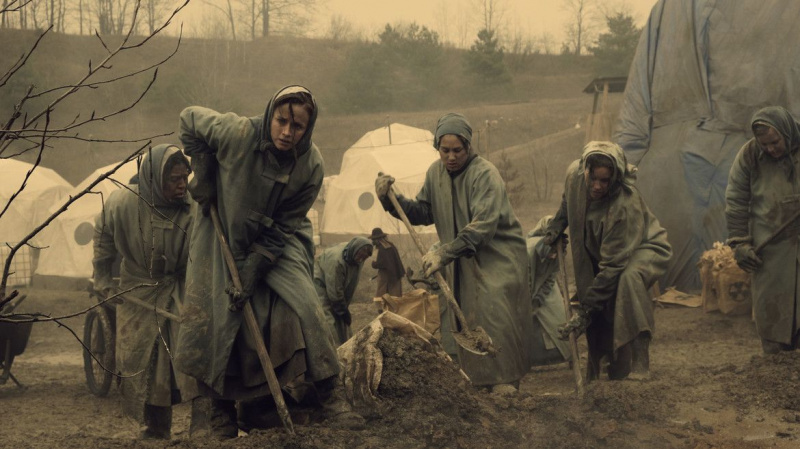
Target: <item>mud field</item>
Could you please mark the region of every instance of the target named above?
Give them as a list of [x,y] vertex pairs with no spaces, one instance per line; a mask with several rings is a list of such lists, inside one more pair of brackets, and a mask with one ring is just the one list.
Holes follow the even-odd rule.
[[[0,408],[3,420],[0,430],[0,446],[19,448],[191,447],[386,448],[525,448],[529,447],[692,448],[800,448],[800,354],[794,352],[762,357],[754,328],[748,317],[732,317],[680,307],[656,309],[657,334],[651,347],[652,378],[644,381],[598,381],[590,385],[584,399],[575,396],[571,371],[566,364],[535,368],[522,380],[521,393],[515,397],[500,397],[470,388],[455,369],[407,340],[389,334],[379,343],[385,357],[384,376],[378,394],[382,404],[379,412],[371,414],[366,431],[333,430],[317,425],[296,427],[297,435],[291,438],[279,429],[256,431],[225,443],[188,439],[188,405],[176,406],[172,441],[167,444],[135,441],[140,425],[121,414],[119,391],[114,386],[106,399],[91,396],[85,384],[80,346],[66,329],[52,323],[35,324],[26,351],[14,361],[12,373],[27,387],[21,390],[10,382],[0,387]],[[78,311],[90,304],[87,294],[30,289],[29,297],[19,310],[57,314]],[[376,315],[372,304],[353,304],[354,325],[362,326]],[[82,336],[82,316],[64,322]]]

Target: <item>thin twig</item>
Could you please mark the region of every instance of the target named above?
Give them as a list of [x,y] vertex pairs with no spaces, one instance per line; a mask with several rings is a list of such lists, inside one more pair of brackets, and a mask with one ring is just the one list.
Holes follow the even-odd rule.
[[137,372],[133,374],[128,375],[124,375],[120,373],[116,373],[110,370],[106,367],[103,364],[95,355],[92,351],[79,337],[70,327],[63,323],[57,317],[52,320],[57,323],[61,327],[66,328],[75,338],[79,342],[83,348],[90,356],[105,372],[109,373],[114,376],[122,379],[135,377],[141,374],[145,371],[144,369]]

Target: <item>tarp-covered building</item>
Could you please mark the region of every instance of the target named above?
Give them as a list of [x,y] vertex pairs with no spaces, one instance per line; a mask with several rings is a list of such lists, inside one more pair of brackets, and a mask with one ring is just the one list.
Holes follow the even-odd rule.
[[800,53],[795,49],[800,48],[800,2],[789,0],[764,0],[756,2],[736,0],[660,0],[653,8],[642,34],[631,69],[614,138],[625,150],[630,162],[639,166],[638,186],[650,207],[668,231],[675,255],[661,285],[689,289],[699,287],[700,281],[696,264],[702,252],[726,237],[724,196],[728,174],[736,153],[751,135],[748,122],[755,111],[767,105],[782,105],[798,116],[800,112]]

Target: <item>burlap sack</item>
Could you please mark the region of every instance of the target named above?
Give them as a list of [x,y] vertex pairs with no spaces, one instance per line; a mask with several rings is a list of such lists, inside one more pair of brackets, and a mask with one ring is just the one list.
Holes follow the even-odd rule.
[[441,322],[438,299],[438,295],[433,295],[423,289],[417,289],[404,293],[402,297],[396,297],[386,294],[382,297],[377,297],[373,299],[382,303],[383,311],[387,311],[401,316],[418,325],[432,334],[439,329]]
[[752,308],[751,281],[751,276],[736,265],[728,265],[719,271],[716,276],[716,292],[718,301],[719,309],[723,314],[737,315],[741,315],[750,313]]

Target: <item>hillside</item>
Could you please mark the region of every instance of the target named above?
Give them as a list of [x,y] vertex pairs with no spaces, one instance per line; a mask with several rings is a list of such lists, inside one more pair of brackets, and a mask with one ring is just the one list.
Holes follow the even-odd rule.
[[[399,76],[391,86],[381,85],[381,79],[363,81],[354,93],[346,80],[355,75],[353,56],[371,44],[278,37],[252,42],[236,42],[184,39],[175,56],[159,69],[157,82],[141,103],[125,115],[85,129],[80,136],[107,139],[161,134],[175,132],[178,113],[186,106],[196,104],[247,115],[260,115],[272,93],[284,84],[299,83],[309,87],[317,96],[321,111],[314,139],[323,151],[328,175],[338,173],[343,151],[365,132],[393,121],[430,129],[439,115],[452,110],[464,113],[475,124],[476,134],[489,135],[489,150],[520,144],[572,126],[585,118],[591,107],[591,97],[580,92],[591,78],[591,61],[568,56],[534,55],[516,59],[511,83],[503,86],[478,85],[462,70],[447,70],[445,79],[432,80],[430,87]],[[47,37],[21,72],[0,90],[0,108],[9,112],[28,84],[35,84],[40,89],[73,82],[85,73],[89,60],[98,61],[105,52],[94,37],[53,34]],[[71,182],[77,183],[97,167],[114,162],[137,147],[131,144],[117,145],[61,140],[45,152],[43,164],[55,169]],[[133,102],[152,75],[141,75],[133,79],[81,93],[58,109],[52,119],[55,124],[70,122],[76,115],[87,116],[94,110],[99,113]],[[110,77],[127,67],[147,66],[169,55],[178,44],[175,38],[158,38],[140,49],[131,50],[106,76]],[[0,54],[0,68],[9,67],[36,38],[32,32],[0,30],[0,39],[5,51]],[[460,67],[464,51],[444,48],[441,55],[448,67]],[[389,107],[377,102],[360,104],[352,100],[360,95],[386,96]],[[177,142],[175,135],[155,139],[154,143]]]

